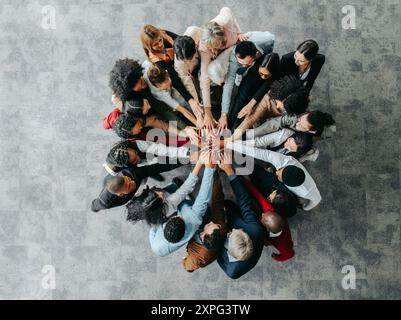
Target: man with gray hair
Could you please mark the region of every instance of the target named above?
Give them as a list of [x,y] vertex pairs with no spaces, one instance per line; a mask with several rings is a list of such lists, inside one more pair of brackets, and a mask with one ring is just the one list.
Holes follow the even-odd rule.
[[238,206],[229,201],[226,202],[227,220],[227,230],[230,231],[227,236],[225,244],[217,260],[219,265],[228,276],[233,279],[237,279],[252,269],[257,263],[262,253],[264,242],[264,228],[259,221],[259,217],[252,204],[251,198],[241,179],[235,175],[231,162],[225,154],[224,160],[220,167],[227,175],[229,179],[237,201]]

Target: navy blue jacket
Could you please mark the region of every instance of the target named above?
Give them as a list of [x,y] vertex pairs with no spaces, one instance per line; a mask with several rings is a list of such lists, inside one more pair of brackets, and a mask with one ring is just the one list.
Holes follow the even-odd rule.
[[236,206],[228,210],[227,215],[227,230],[236,229],[241,229],[248,234],[252,241],[253,245],[253,255],[247,260],[243,261],[229,262],[227,249],[224,246],[217,260],[218,263],[225,273],[232,279],[237,279],[252,269],[257,263],[261,255],[263,248],[265,229],[259,221],[259,216],[252,204],[251,197],[239,177],[235,177],[230,183],[235,194],[239,209]]

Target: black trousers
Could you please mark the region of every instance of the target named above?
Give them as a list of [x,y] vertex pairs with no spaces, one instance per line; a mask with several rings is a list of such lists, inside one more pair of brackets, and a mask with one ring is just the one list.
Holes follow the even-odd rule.
[[234,87],[232,96],[231,101],[229,113],[228,117],[229,129],[233,130],[237,128],[242,122],[244,118],[240,119],[237,118],[238,114],[245,105],[249,103],[252,98],[259,88],[262,83],[262,80],[258,74],[252,74],[249,74],[244,78],[239,87]]

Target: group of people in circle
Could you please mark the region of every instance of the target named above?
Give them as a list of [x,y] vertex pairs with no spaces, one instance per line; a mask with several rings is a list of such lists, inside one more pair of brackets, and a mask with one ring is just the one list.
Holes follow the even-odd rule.
[[[103,165],[107,172],[100,195],[92,201],[92,212],[125,205],[128,222],[144,221],[150,225],[149,240],[152,251],[159,256],[166,256],[186,245],[186,255],[181,261],[183,268],[190,273],[215,261],[230,278],[236,279],[250,271],[257,263],[265,246],[273,246],[272,258],[277,261],[286,261],[295,255],[288,220],[299,211],[310,211],[321,202],[321,195],[313,179],[304,166],[305,161],[316,161],[319,152],[315,145],[336,122],[329,113],[308,109],[311,90],[326,60],[315,40],[306,40],[299,44],[295,51],[280,56],[274,50],[275,36],[267,31],[254,31],[243,33],[231,10],[224,6],[217,16],[200,27],[190,25],[182,36],[151,25],[142,26],[139,37],[147,59],[143,63],[131,58],[117,59],[110,73],[110,85],[114,109],[103,119],[103,128],[112,130],[120,139],[110,148]],[[184,181],[177,177],[164,187],[150,187],[145,183],[149,177],[159,181],[166,180],[161,174],[185,165],[192,165],[192,171]],[[222,179],[228,179],[236,201],[227,199],[223,191]]]

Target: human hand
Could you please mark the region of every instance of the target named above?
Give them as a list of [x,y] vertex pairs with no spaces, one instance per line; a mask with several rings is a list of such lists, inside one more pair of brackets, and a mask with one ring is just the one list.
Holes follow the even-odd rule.
[[206,112],[205,115],[204,120],[203,127],[210,130],[217,126],[217,122],[210,113],[210,114]]
[[143,103],[142,112],[143,115],[146,115],[151,108],[151,106],[148,100],[147,99],[143,99]]
[[201,106],[196,100],[192,98],[188,102],[195,116],[198,118],[198,116],[201,116],[204,112],[203,108]]
[[222,170],[226,172],[227,175],[231,175],[235,173],[234,172],[232,166],[232,151],[230,150],[224,150],[222,154],[219,162],[219,166]]
[[191,144],[198,146],[200,145],[200,137],[197,131],[199,131],[194,127],[192,127],[188,126],[184,128],[184,131],[186,135],[190,140]]
[[238,41],[240,42],[248,40],[248,36],[247,36],[244,34],[240,33],[239,35],[238,33]]
[[251,113],[253,108],[251,104],[249,103],[243,107],[238,114],[237,118],[240,119],[250,114]]
[[228,125],[228,117],[226,113],[222,113],[219,120],[218,127],[221,129],[226,129]]

